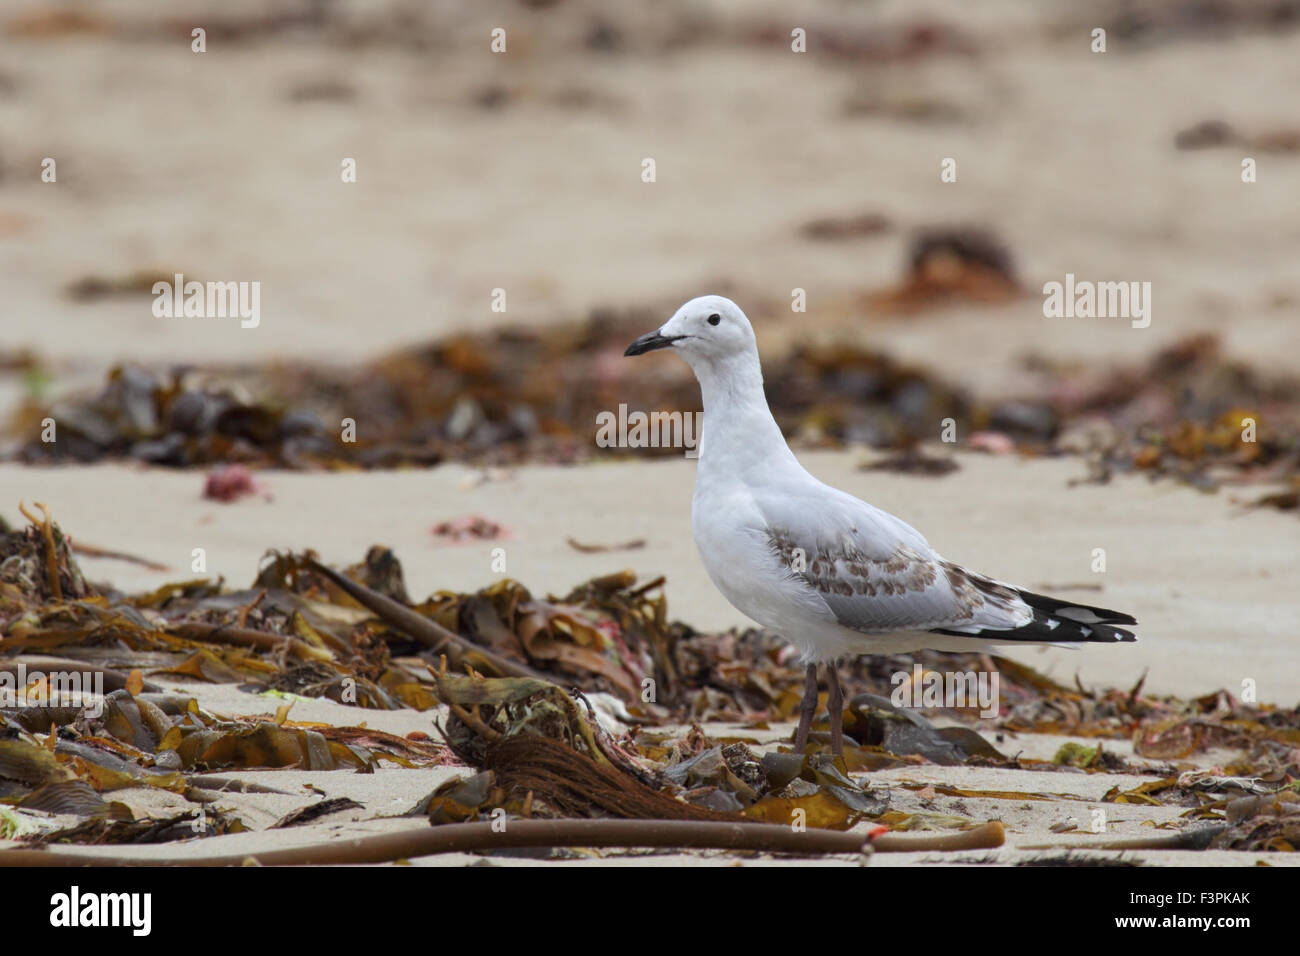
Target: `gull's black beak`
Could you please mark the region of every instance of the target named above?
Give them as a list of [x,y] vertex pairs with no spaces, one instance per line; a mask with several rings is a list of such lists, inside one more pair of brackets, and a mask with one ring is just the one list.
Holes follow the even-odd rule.
[[671,346],[673,342],[684,336],[664,336],[657,330],[640,337],[628,346],[624,354],[626,356],[636,356],[651,351]]

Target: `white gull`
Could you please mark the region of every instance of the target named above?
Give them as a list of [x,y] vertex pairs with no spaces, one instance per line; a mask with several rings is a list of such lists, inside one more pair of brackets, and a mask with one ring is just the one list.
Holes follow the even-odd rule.
[[817,666],[827,664],[832,751],[841,754],[843,701],[835,663],[849,655],[901,653],[927,648],[945,651],[980,651],[999,645],[1133,642],[1133,633],[1113,625],[1137,623],[1131,615],[1044,596],[971,572],[942,558],[917,531],[898,518],[817,480],[798,463],[772,416],[765,397],[756,338],[745,313],[729,299],[711,294],[688,301],[665,325],[630,344],[626,356],[669,347],[691,365],[703,391],[704,421],[691,513],[693,536],[711,581],[739,611],[803,649],[807,679],[794,749],[803,754],[817,701]]

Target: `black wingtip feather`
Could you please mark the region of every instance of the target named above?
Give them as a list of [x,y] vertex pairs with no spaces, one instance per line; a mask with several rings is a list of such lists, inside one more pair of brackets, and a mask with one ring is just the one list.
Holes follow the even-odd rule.
[[996,643],[1049,643],[1058,644],[1097,643],[1134,643],[1138,638],[1130,631],[1104,623],[1084,623],[1064,618],[1052,617],[1035,609],[1033,621],[1021,627],[1010,629],[982,629],[975,632],[938,629],[934,632]]
[[[966,631],[941,630],[937,633],[971,637],[985,641],[1015,643],[1134,643],[1137,639],[1133,632],[1115,625],[1136,625],[1138,621],[1131,615],[1109,609],[1082,604],[1018,589],[1012,589],[1032,609],[1033,619],[1019,628],[1001,629],[984,628],[973,633]],[[1093,620],[1080,620],[1088,616]]]
[[[1101,624],[1137,625],[1137,620],[1130,614],[1051,597],[1024,590],[1018,590],[1020,597],[1032,608],[1049,616],[1059,616],[1063,610],[1074,609],[1089,612],[1099,618]],[[1130,634],[1130,639],[1137,639]]]

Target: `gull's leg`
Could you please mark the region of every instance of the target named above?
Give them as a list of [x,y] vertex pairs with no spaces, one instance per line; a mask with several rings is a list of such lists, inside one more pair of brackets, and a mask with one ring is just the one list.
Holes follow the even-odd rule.
[[806,752],[807,741],[816,709],[818,696],[817,685],[817,663],[807,664],[805,690],[800,709],[800,720],[796,734],[795,743],[795,754],[802,754]]
[[827,667],[829,692],[828,697],[828,706],[832,739],[832,752],[834,756],[843,756],[843,733],[842,729],[843,715],[843,695],[838,676],[836,663],[832,662]]

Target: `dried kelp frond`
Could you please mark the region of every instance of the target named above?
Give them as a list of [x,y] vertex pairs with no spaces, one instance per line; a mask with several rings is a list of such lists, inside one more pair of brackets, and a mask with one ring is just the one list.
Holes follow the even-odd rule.
[[1256,852],[1263,851],[1295,852],[1300,845],[1300,813],[1293,808],[1288,814],[1261,816],[1236,825],[1217,837],[1211,845],[1215,848]]
[[[25,461],[90,460],[120,456],[179,467],[221,464],[325,469],[387,467],[462,459],[487,464],[524,460],[564,461],[627,452],[597,447],[598,416],[637,394],[644,403],[629,416],[668,409],[687,417],[700,410],[698,386],[686,368],[669,372],[616,361],[628,341],[658,319],[643,309],[621,314],[599,309],[583,322],[458,336],[393,354],[361,368],[322,368],[290,363],[160,374],[137,368],[114,369],[101,393],[56,405],[32,402],[16,417],[15,433],[37,436],[42,419],[53,416],[60,428],[58,442],[28,441],[17,454]],[[1174,477],[1209,489],[1229,481],[1267,481],[1284,487],[1254,500],[1293,511],[1300,466],[1300,377],[1266,376],[1224,355],[1214,336],[1191,336],[1141,364],[1103,370],[1032,358],[1029,371],[1041,377],[1041,388],[988,400],[852,341],[801,345],[787,354],[767,357],[764,369],[773,413],[786,435],[808,444],[859,442],[913,454],[904,464],[926,461],[914,449],[933,434],[933,421],[951,417],[972,448],[1085,454],[1097,482],[1120,470]],[[1008,249],[988,231],[946,226],[921,232],[912,243],[902,284],[865,297],[878,311],[914,313],[955,301],[1005,302],[1023,294]],[[368,423],[363,435],[347,437],[325,424],[350,418]],[[636,454],[681,454],[671,443],[637,449]],[[378,577],[375,590],[390,593]]]
[[1003,764],[1008,759],[974,731],[963,727],[937,728],[923,717],[907,709],[888,706],[888,702],[873,695],[862,695],[851,700],[845,714],[844,731],[864,747],[878,747],[888,753],[898,756],[919,755],[936,764],[952,766],[966,763],[975,755]]
[[868,304],[877,311],[911,313],[955,302],[1006,302],[1024,294],[1016,278],[1012,256],[1002,241],[988,229],[966,226],[926,228],[913,238],[908,251],[907,274],[900,286],[868,295]]
[[516,734],[494,742],[486,751],[485,763],[508,794],[521,797],[529,793],[558,815],[573,817],[602,815],[622,818],[684,820],[739,820],[738,816],[679,801],[651,789],[639,780],[609,763],[600,763],[557,740],[535,735]]
[[369,549],[362,563],[346,569],[345,573],[371,589],[403,604],[410,604],[411,601],[407,592],[401,565],[391,549],[376,545]]
[[27,842],[36,846],[59,844],[119,845],[124,844],[154,844],[244,832],[248,829],[239,818],[225,815],[211,808],[181,813],[167,818],[142,820],[91,818],[68,828],[40,833]]
[[212,728],[180,730],[170,749],[178,753],[183,768],[201,770],[295,767],[308,770],[373,769],[373,759],[365,749],[329,741],[316,730],[285,727],[264,721],[252,727],[231,729]]
[[446,734],[448,743],[460,758],[471,765],[487,766],[487,751],[496,743],[511,736],[533,736],[556,740],[602,764],[616,763],[633,774],[638,773],[631,761],[608,737],[596,721],[588,716],[567,693],[553,684],[529,678],[506,678],[460,677],[444,673],[438,675],[438,696],[452,708]]
[[[818,828],[847,828],[862,816],[882,811],[888,801],[867,794],[825,757],[793,758],[796,766],[770,780],[763,761],[741,744],[719,745],[658,771],[650,760],[635,758],[608,737],[560,688],[529,680],[444,677],[439,680],[439,693],[452,707],[453,716],[446,738],[462,759],[493,772],[492,786],[478,778],[484,795],[495,793],[493,806],[523,805],[566,816],[610,816],[631,818],[796,821]],[[483,811],[484,803],[439,791],[431,807],[447,822],[459,822]]]
[[1030,867],[1048,867],[1057,868],[1062,867],[1081,868],[1137,868],[1145,865],[1142,860],[1130,857],[1092,856],[1069,852],[1059,855],[1048,855],[1036,856],[1030,859],[1016,862],[1015,866]]
[[[287,704],[274,719],[218,717],[200,708],[194,698],[137,693],[143,682],[137,674],[127,687],[105,695],[98,708],[23,708],[4,713],[5,728],[0,731],[0,797],[16,800],[19,805],[108,819],[119,819],[121,808],[94,795],[115,789],[151,786],[186,794],[193,790],[183,772],[206,772],[216,769],[293,768],[370,772],[382,762],[408,767],[440,765],[450,760],[449,750],[433,742],[412,740],[375,730],[294,723],[287,719]],[[22,725],[36,726],[36,714],[49,720],[43,737]]]
[[332,798],[322,800],[309,806],[293,811],[271,825],[270,829],[278,829],[304,825],[311,823],[331,814],[351,810],[364,809],[364,805],[349,798]]
[[763,756],[761,763],[765,776],[765,786],[763,796],[744,811],[746,816],[764,822],[790,825],[800,823],[821,828],[848,829],[863,818],[875,818],[889,809],[888,793],[865,790],[850,778],[829,754],[768,754]]
[[31,792],[17,802],[19,809],[38,810],[53,814],[62,814],[114,821],[129,821],[135,818],[129,807],[119,801],[107,801],[86,781],[78,779],[44,784]]
[[561,688],[533,679],[461,677],[440,673],[437,693],[453,708],[446,734],[448,742],[463,760],[492,772],[490,779],[480,774],[470,792],[461,787],[453,794],[444,789],[435,792],[429,811],[447,822],[460,822],[479,811],[494,793],[493,806],[502,806],[511,801],[563,816],[611,816],[627,818],[702,820],[737,819],[734,814],[717,813],[664,795],[649,785],[655,777],[639,768]]
[[22,506],[23,513],[31,523],[25,529],[0,531],[0,633],[5,633],[26,610],[48,603],[80,600],[93,596],[95,591],[86,581],[72,553],[71,542],[50,516],[44,505],[36,503],[43,515],[39,518]]

